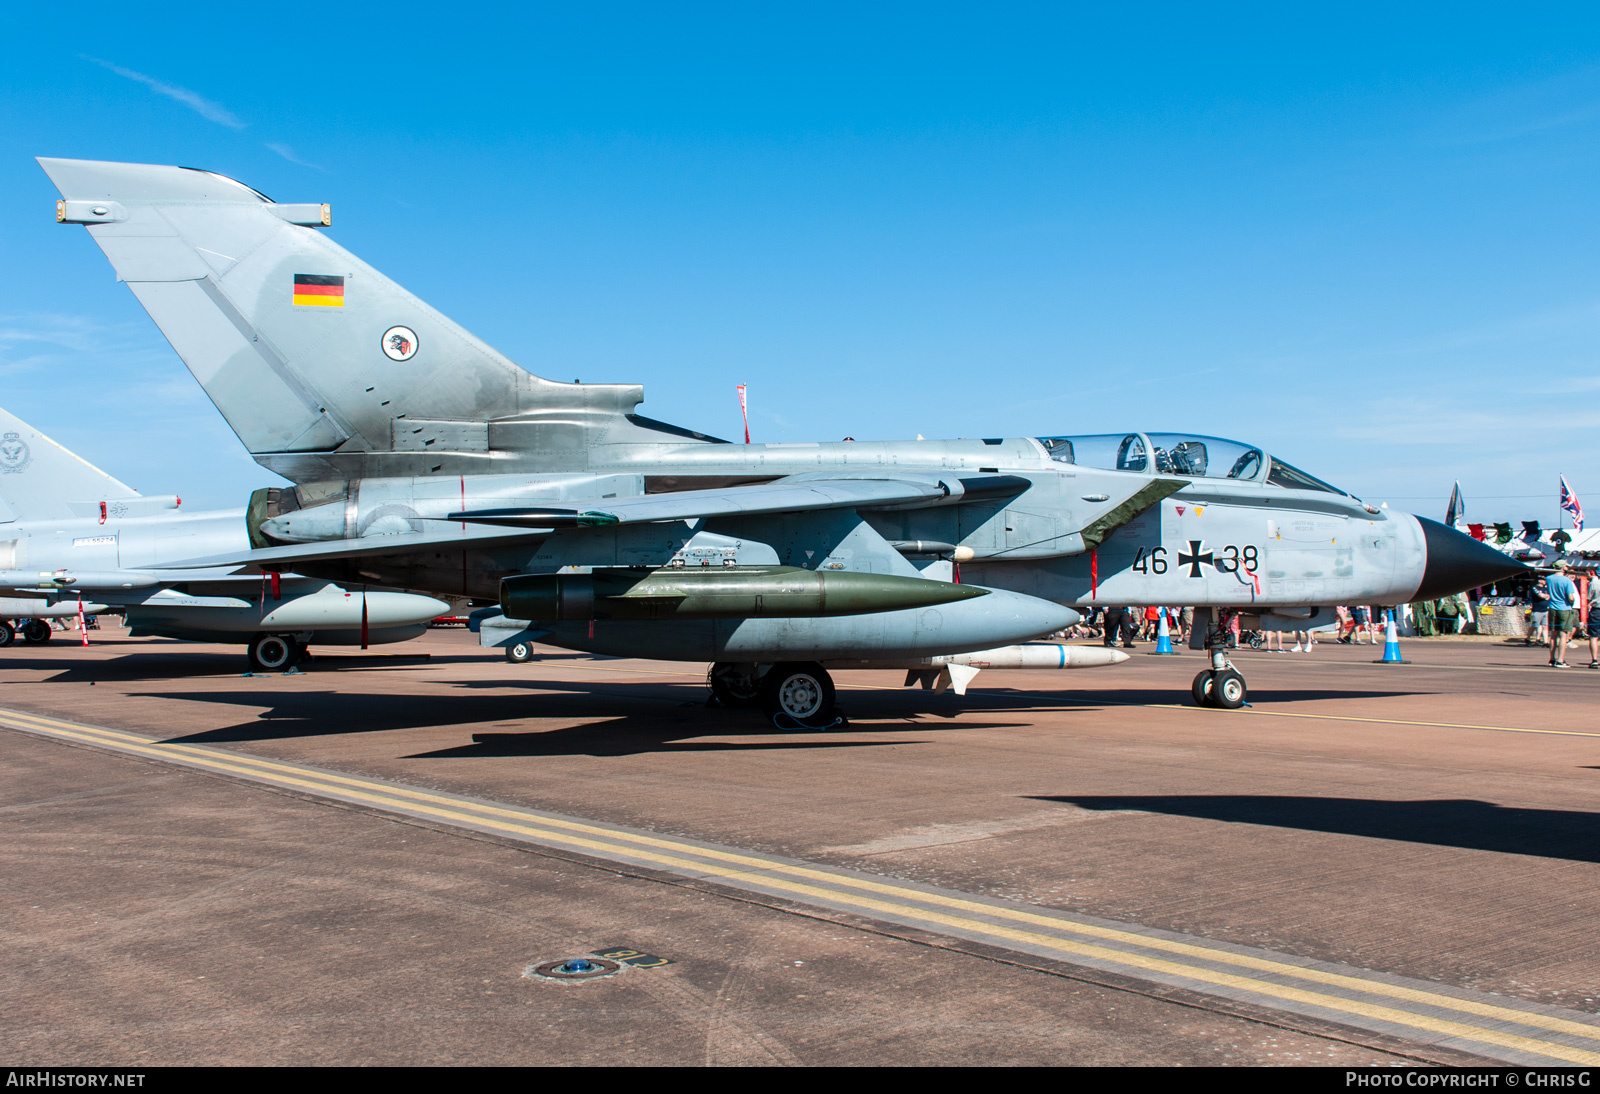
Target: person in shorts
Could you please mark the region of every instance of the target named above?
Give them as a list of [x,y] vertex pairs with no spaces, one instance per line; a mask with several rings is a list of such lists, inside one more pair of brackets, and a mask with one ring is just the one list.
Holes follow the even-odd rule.
[[1555,572],[1547,580],[1550,601],[1549,616],[1550,644],[1551,653],[1549,666],[1559,668],[1566,668],[1565,656],[1568,644],[1577,625],[1577,604],[1578,592],[1576,586],[1566,572],[1568,563],[1559,559],[1554,565]]
[[1372,622],[1372,615],[1370,606],[1360,605],[1352,607],[1352,614],[1355,624],[1352,633],[1352,644],[1364,644],[1360,637],[1364,632],[1368,637],[1370,644],[1376,645],[1377,641]]
[[1548,583],[1544,577],[1540,576],[1532,587],[1530,601],[1529,635],[1525,639],[1525,645],[1530,645],[1536,642],[1541,645],[1547,645],[1549,641],[1548,619],[1550,603]]

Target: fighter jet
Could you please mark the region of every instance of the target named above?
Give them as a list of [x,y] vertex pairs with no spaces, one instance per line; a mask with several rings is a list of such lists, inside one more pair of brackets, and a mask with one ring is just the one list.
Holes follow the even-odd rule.
[[401,641],[421,635],[428,621],[448,611],[449,605],[429,596],[385,590],[345,589],[329,581],[288,574],[237,573],[235,566],[163,568],[174,559],[248,549],[243,510],[185,512],[177,496],[143,496],[0,408],[0,594],[0,647],[12,645],[18,619],[24,642],[46,643],[52,634],[45,619],[85,612],[124,612],[132,634],[245,645],[252,669],[274,671],[292,667],[311,640],[330,645],[377,644]]
[[1245,680],[1225,655],[1225,633],[1238,613],[1282,613],[1314,628],[1340,603],[1393,604],[1478,587],[1521,565],[1434,521],[1380,510],[1252,445],[1200,435],[1157,433],[864,443],[736,444],[640,415],[639,385],[558,383],[531,374],[330,240],[327,204],[283,204],[220,174],[180,167],[40,159],[61,194],[56,220],[84,225],[257,461],[296,485],[253,495],[247,528],[256,549],[211,560],[501,601],[497,642],[530,640],[607,654],[712,662],[712,690],[726,702],[755,702],[802,725],[828,724],[834,707],[829,665],[904,665],[909,682],[965,660],[1026,660],[1029,641],[1066,627],[1091,605],[1200,605],[1197,641],[1211,656],[1192,686],[1196,701],[1234,708],[1246,701]]

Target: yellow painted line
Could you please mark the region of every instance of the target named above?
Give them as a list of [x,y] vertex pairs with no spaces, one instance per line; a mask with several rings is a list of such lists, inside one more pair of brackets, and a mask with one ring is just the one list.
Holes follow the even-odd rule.
[[[25,728],[45,729],[62,737],[162,758],[178,754],[197,766],[456,822],[491,828],[601,853],[619,854],[665,866],[938,924],[1064,952],[1210,983],[1582,1063],[1600,1064],[1600,1054],[1506,1033],[1152,957],[1043,935],[934,911],[699,862],[641,849],[650,846],[919,901],[1227,964],[1589,1038],[1600,1039],[1600,1027],[1359,978],[1005,908],[652,837],[640,836],[554,818],[532,817],[541,824],[602,836],[597,839],[537,827],[525,813],[234,754],[226,757],[192,746],[155,743],[132,734],[11,711],[0,713]],[[437,808],[427,802],[443,803],[456,808]]]
[[[338,789],[340,797],[504,831],[602,854],[621,852],[634,859],[806,897],[966,931],[1271,997],[1583,1064],[1600,1064],[1600,1053],[1439,1018],[1295,988],[1233,974],[996,925],[903,904],[856,895],[638,849],[522,824],[509,823],[349,789]],[[312,780],[277,775],[270,780],[277,785],[327,792],[334,788]],[[193,765],[234,773],[251,773],[249,768],[202,756],[189,757]],[[92,731],[55,729],[57,735],[90,743],[107,743]],[[141,747],[122,742],[118,748],[159,757],[167,750],[162,746]],[[888,886],[889,891],[920,898],[927,895]],[[691,853],[702,854],[704,849],[682,846]],[[266,782],[269,777],[256,771],[255,778]],[[394,789],[371,784],[385,793]],[[754,860],[764,868],[775,864]],[[1520,1020],[1524,1012],[1509,1012]],[[1365,990],[1366,981],[1353,981]],[[825,875],[829,881],[841,880],[832,875]],[[1461,1002],[1440,996],[1440,1001]],[[1295,966],[1281,966],[1286,973]]]
[[[660,848],[884,894],[911,897],[924,902],[1105,939],[1337,986],[1431,1005],[1460,1009],[1483,1016],[1522,1022],[1558,1031],[1600,1038],[1600,1027],[1538,1014],[1466,1000],[1180,942],[1071,921],[1015,909],[913,890],[902,887],[661,838],[634,834],[552,817],[533,817],[540,823],[627,843]],[[159,744],[134,734],[101,727],[88,727],[20,712],[6,711],[6,715],[21,721],[34,721],[51,730],[99,735],[132,745],[175,751],[209,762],[234,762],[275,774],[309,775],[328,783],[362,789],[376,789],[400,798],[467,809],[490,816],[527,820],[527,811],[471,802],[403,787],[317,771],[237,753],[228,753],[226,761],[213,750],[178,744]]]

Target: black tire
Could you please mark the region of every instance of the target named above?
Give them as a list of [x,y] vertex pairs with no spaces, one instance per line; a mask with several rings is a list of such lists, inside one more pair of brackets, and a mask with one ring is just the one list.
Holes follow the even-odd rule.
[[515,664],[521,664],[529,662],[534,657],[534,649],[531,643],[525,641],[511,643],[505,649],[505,655],[508,662]]
[[52,636],[52,632],[48,623],[44,620],[34,619],[23,624],[21,628],[22,637],[27,644],[40,645],[50,642]]
[[15,629],[9,621],[0,620],[0,649],[6,648],[12,645],[15,640]]
[[736,709],[753,709],[762,705],[763,683],[756,664],[719,662],[712,665],[708,675],[708,684],[716,700],[723,706]]
[[1192,696],[1196,704],[1200,706],[1212,706],[1215,671],[1208,669],[1201,672],[1195,677],[1192,686]]
[[292,636],[264,634],[253,638],[247,646],[247,656],[252,669],[261,672],[273,672],[284,671],[293,666],[300,654],[299,645]]
[[1211,700],[1213,705],[1221,709],[1238,709],[1244,706],[1247,699],[1247,688],[1243,675],[1232,669],[1217,674],[1216,680],[1211,690]]
[[1252,649],[1261,649],[1265,644],[1265,636],[1260,632],[1255,632],[1250,635],[1249,644]]
[[762,707],[770,718],[784,717],[802,726],[818,728],[832,724],[835,717],[835,688],[828,673],[818,664],[812,662],[776,664],[762,680]]

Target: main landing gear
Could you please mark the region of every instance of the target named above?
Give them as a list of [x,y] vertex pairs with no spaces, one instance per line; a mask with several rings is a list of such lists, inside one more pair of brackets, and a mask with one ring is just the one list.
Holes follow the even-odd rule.
[[40,645],[48,643],[52,637],[52,631],[47,621],[40,619],[29,619],[16,623],[6,620],[0,620],[0,648],[5,648],[14,644],[18,637],[27,645]]
[[260,634],[252,638],[247,645],[247,656],[252,672],[276,672],[285,671],[295,664],[304,653],[304,648],[294,635]]
[[1244,677],[1232,664],[1226,655],[1227,641],[1231,634],[1231,626],[1238,613],[1228,609],[1220,609],[1215,613],[1214,622],[1206,632],[1205,649],[1211,661],[1211,668],[1202,671],[1193,679],[1192,694],[1197,705],[1226,709],[1239,709],[1247,703],[1247,689]]
[[829,674],[821,665],[813,662],[795,662],[766,665],[720,662],[713,665],[707,676],[715,704],[733,708],[759,708],[780,728],[826,729],[840,723],[836,707],[836,690]]

